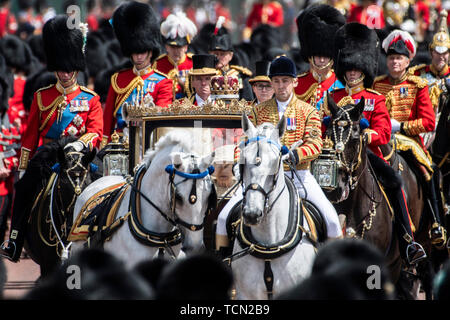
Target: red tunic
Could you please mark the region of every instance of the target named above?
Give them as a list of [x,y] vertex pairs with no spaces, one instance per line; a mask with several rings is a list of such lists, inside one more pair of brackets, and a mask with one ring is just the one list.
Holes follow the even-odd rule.
[[375,5],[371,5],[367,7],[361,6],[362,5],[352,6],[346,22],[357,22],[363,24],[372,29],[381,29],[385,27],[385,21],[382,7]]
[[[47,139],[53,139],[69,135],[81,138],[85,143],[97,148],[101,141],[103,125],[103,117],[101,105],[99,100],[100,98],[96,93],[84,87],[77,86],[73,92],[66,95],[66,105],[60,102],[65,100],[61,93],[54,84],[37,91],[34,96],[30,111],[27,128],[22,137],[22,143],[20,165],[20,169],[25,169],[28,163],[29,158],[33,156],[37,148],[47,142]],[[57,122],[58,115],[61,115],[61,120]],[[65,126],[61,124],[69,123]],[[58,128],[58,123],[62,126]]]
[[418,134],[435,130],[435,115],[429,95],[428,88],[426,80],[413,75],[408,75],[397,83],[391,83],[389,77],[383,76],[376,78],[373,87],[374,89],[382,94],[386,97],[386,106],[391,118],[399,121],[402,125],[402,129],[406,135],[416,137],[422,142],[423,149],[423,139]]
[[163,54],[156,59],[152,67],[152,68],[161,72],[167,75],[173,82],[173,95],[175,99],[179,99],[183,97],[185,93],[184,87],[181,86],[178,80],[180,79],[183,83],[188,80],[188,72],[193,68],[192,55],[191,53],[188,53],[178,64],[173,61],[167,54]]
[[350,96],[347,89],[342,89],[334,91],[331,95],[337,104],[341,102],[347,104],[343,99],[344,97],[351,97],[353,99],[353,103],[358,103],[363,96],[365,100],[364,117],[369,121],[370,135],[370,140],[369,147],[375,154],[381,158],[384,158],[378,146],[386,144],[389,142],[391,135],[391,124],[389,114],[385,104],[385,97],[379,93],[373,90],[362,87],[359,89],[352,89],[359,92],[352,93]]
[[316,107],[319,111],[319,115],[323,118],[323,112],[321,112],[321,106],[323,102],[324,91],[339,89],[344,87],[341,83],[337,78],[334,71],[330,71],[327,78],[320,83],[316,79],[311,71],[298,76],[298,84],[295,89],[295,93],[299,99],[312,105]]
[[26,127],[28,112],[25,111],[23,103],[23,96],[26,80],[24,77],[16,76],[14,80],[14,96],[9,99],[9,106],[8,113],[9,119],[11,123],[16,123],[20,129],[20,133],[23,133],[25,131]]
[[121,114],[121,107],[124,102],[127,101],[136,90],[137,86],[143,81],[146,86],[144,89],[144,95],[149,94],[152,96],[154,104],[160,107],[168,107],[173,101],[173,82],[163,74],[148,67],[140,76],[131,69],[127,69],[114,74],[111,78],[111,85],[109,89],[104,111],[103,116],[103,131],[102,148],[109,140],[110,136],[113,132],[115,128],[119,114]]
[[273,1],[266,5],[259,3],[254,4],[246,22],[246,26],[253,29],[261,24],[267,24],[271,25],[275,27],[281,27],[284,23],[284,17],[283,8],[279,2]]

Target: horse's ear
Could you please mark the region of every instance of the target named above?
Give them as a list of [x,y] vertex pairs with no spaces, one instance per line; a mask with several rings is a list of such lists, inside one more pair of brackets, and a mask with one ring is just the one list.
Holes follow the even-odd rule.
[[58,164],[59,162],[61,166],[64,167],[65,163],[66,165],[66,160],[65,155],[64,148],[63,146],[59,146],[57,149],[57,158]]
[[276,128],[277,128],[279,137],[281,140],[281,138],[284,134],[286,127],[286,119],[284,115],[283,113],[283,115],[278,123]]
[[179,168],[182,164],[181,152],[174,152],[170,154],[171,162],[175,167],[175,168]]
[[92,151],[90,151],[82,157],[82,165],[85,167],[87,167],[89,163],[91,163],[94,159],[96,155],[97,152],[95,148],[94,147]]
[[215,152],[213,151],[212,153],[201,158],[200,164],[202,168],[207,168],[211,165],[213,161],[215,156]]
[[241,122],[242,128],[244,132],[248,132],[246,131],[250,129],[253,130],[255,128],[253,124],[248,118],[248,117],[245,113],[242,115],[242,119]]
[[331,113],[333,118],[335,117],[339,109],[331,95],[330,96],[328,90],[327,92],[327,99],[328,107]]
[[358,103],[355,107],[354,110],[358,113],[357,116],[359,119],[362,114],[364,110],[365,106],[365,98],[363,97],[361,97],[360,101]]

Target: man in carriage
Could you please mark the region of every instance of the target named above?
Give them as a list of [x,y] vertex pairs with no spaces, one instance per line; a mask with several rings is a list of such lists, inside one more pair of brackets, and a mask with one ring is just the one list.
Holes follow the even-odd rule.
[[197,29],[194,23],[181,12],[169,15],[166,20],[162,23],[160,28],[165,48],[167,53],[163,54],[156,58],[152,68],[166,74],[173,82],[173,95],[176,100],[186,95],[185,92],[185,85],[188,86],[188,73],[192,68],[193,64],[192,57],[192,53],[187,53],[188,46],[197,33]]
[[255,62],[255,74],[253,78],[249,79],[249,83],[251,84],[255,97],[254,104],[257,105],[261,103],[271,99],[273,97],[274,93],[269,75],[270,61],[264,60]]
[[[299,140],[304,140],[302,144],[290,152],[290,159],[294,164],[297,175],[302,179],[301,183],[296,176],[294,182],[299,194],[303,199],[307,193],[306,199],[315,205],[322,215],[327,226],[327,238],[337,238],[342,237],[342,232],[338,217],[335,209],[325,195],[310,171],[311,162],[318,157],[322,149],[321,122],[318,112],[314,107],[298,99],[293,91],[297,83],[297,74],[294,62],[285,56],[281,56],[271,63],[269,76],[275,92],[275,97],[255,107],[249,117],[256,126],[266,122],[277,124],[284,114],[287,121],[286,131],[280,141],[289,148]],[[216,249],[223,255],[229,253],[229,241],[226,230],[226,221],[231,209],[242,197],[242,193],[238,191],[230,200],[220,213],[218,218],[216,234]],[[285,170],[289,170],[288,166]]]
[[322,119],[323,111],[321,108],[325,92],[344,87],[338,79],[333,69],[333,50],[334,36],[338,28],[345,24],[345,17],[336,9],[328,5],[322,4],[310,6],[301,13],[296,20],[301,49],[301,53],[304,60],[309,63],[310,67],[309,71],[298,76],[298,84],[295,88],[295,93],[299,99],[310,104],[319,110],[319,114]]
[[[55,72],[57,83],[38,90],[34,95],[26,130],[23,135],[19,167],[22,172],[29,167],[29,176],[34,174],[42,177],[40,163],[33,163],[32,157],[41,146],[64,136],[79,137],[78,142],[91,149],[99,147],[101,139],[103,126],[103,116],[99,96],[94,92],[78,84],[77,79],[78,72],[86,69],[84,51],[85,35],[82,31],[83,27],[68,29],[68,17],[61,15],[50,20],[43,26],[43,37],[44,49],[47,60],[47,67],[49,71]],[[14,202],[10,238],[2,244],[1,255],[15,262],[19,259],[24,240],[24,230],[28,217],[30,203],[22,203]],[[20,179],[15,186],[17,195],[29,192],[29,186],[25,185],[24,179]],[[35,199],[39,190],[34,190],[37,194],[29,194],[31,204]],[[39,184],[35,183],[37,189]]]
[[426,195],[429,199],[431,204],[432,225],[430,236],[433,244],[439,245],[445,242],[446,237],[445,230],[441,225],[435,188],[433,166],[431,157],[426,149],[420,134],[433,131],[435,127],[435,115],[429,94],[426,80],[417,76],[408,73],[407,68],[416,51],[415,43],[411,35],[405,31],[393,30],[383,42],[382,46],[387,55],[387,65],[389,74],[376,78],[372,87],[386,97],[386,106],[390,114],[392,133],[400,133],[395,138],[400,144],[404,140],[404,145],[415,155],[414,160],[407,163],[413,168],[417,168],[420,173],[419,179],[424,180]]
[[[345,88],[333,91],[329,95],[339,107],[349,104],[356,104],[364,97],[365,103],[363,114],[368,123],[368,127],[363,131],[369,148],[374,153],[368,156],[378,176],[386,175],[393,170],[388,168],[389,164],[384,160],[383,155],[379,147],[388,143],[391,137],[391,123],[389,114],[385,104],[385,97],[371,88],[377,73],[379,49],[379,40],[375,31],[360,23],[349,23],[338,29],[335,36],[335,56],[337,61],[336,74],[339,80],[345,84]],[[400,185],[395,187],[384,185],[385,189],[393,208],[401,228],[397,228],[402,246],[402,256],[407,258],[409,264],[416,263],[427,256],[420,244],[414,241],[413,233],[410,224],[409,215],[406,202]],[[325,114],[329,116],[328,100],[325,96],[324,105]],[[325,117],[324,124],[329,120]],[[379,157],[382,161],[376,161]],[[379,179],[385,181],[390,179]]]
[[123,117],[123,107],[127,105],[155,104],[160,107],[168,107],[173,101],[173,82],[164,74],[152,68],[152,61],[159,56],[161,37],[157,17],[151,7],[147,4],[132,1],[120,5],[115,11],[112,18],[112,23],[115,34],[120,44],[123,54],[131,59],[133,67],[117,72],[112,76],[104,111],[102,147],[106,145],[114,131],[122,132],[126,126],[126,122]]

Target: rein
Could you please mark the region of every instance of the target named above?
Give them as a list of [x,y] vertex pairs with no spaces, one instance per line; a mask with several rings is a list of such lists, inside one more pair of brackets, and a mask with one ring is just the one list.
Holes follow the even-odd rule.
[[[204,218],[203,223],[199,225],[195,224],[190,224],[179,218],[175,210],[175,197],[176,193],[172,191],[170,202],[171,212],[171,216],[167,214],[162,210],[150,199],[140,191],[140,183],[147,169],[145,165],[141,165],[137,170],[133,183],[127,182],[131,187],[130,201],[129,206],[131,214],[131,223],[129,224],[130,230],[134,237],[143,244],[153,247],[157,247],[161,249],[167,249],[173,258],[177,258],[176,257],[171,247],[180,244],[182,240],[182,235],[179,226],[180,225],[192,231],[198,231],[203,228],[206,217]],[[160,215],[174,227],[173,231],[166,233],[160,233],[149,230],[140,223],[138,216],[139,209],[137,203],[138,199],[138,195],[140,196],[159,212]],[[197,174],[195,173],[186,173],[178,171],[170,165],[166,167],[166,172],[170,174],[169,181],[172,190],[176,191],[176,187],[173,180],[175,174],[182,176],[182,175],[191,177],[185,179],[202,179],[211,174],[215,169],[211,166],[205,172]],[[189,201],[193,204],[191,200]]]

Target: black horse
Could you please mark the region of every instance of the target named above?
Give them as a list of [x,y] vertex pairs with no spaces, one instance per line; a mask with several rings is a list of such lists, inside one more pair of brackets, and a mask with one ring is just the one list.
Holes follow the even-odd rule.
[[[363,130],[362,120],[365,102],[363,97],[357,105],[349,104],[339,108],[330,96],[327,102],[332,115],[325,134],[332,141],[336,154],[334,159],[338,161],[337,188],[323,190],[335,207],[338,214],[345,216],[345,236],[351,238],[358,238],[366,240],[376,246],[384,255],[386,263],[391,273],[391,279],[395,283],[399,297],[408,298],[412,297],[405,285],[402,271],[403,263],[399,249],[399,242],[395,230],[393,206],[387,195],[400,186],[401,182],[400,178],[380,159],[367,148],[368,142]],[[325,139],[324,149],[327,143]]]
[[[439,106],[437,111],[438,115],[440,113],[438,124],[436,130],[435,138],[431,146],[430,151],[434,163],[436,163],[441,173],[440,189],[447,208],[443,210],[449,210],[450,204],[450,84],[446,81],[446,92],[442,93],[440,97]],[[448,214],[444,216],[448,219],[444,222],[448,232],[450,229],[450,219]]]
[[21,184],[20,189],[27,192],[16,193],[13,210],[27,210],[29,218],[26,224],[25,239],[25,248],[32,259],[40,265],[41,277],[48,275],[58,264],[61,260],[61,256],[64,252],[63,247],[67,246],[66,238],[71,227],[74,206],[76,198],[87,185],[100,176],[98,173],[93,173],[92,168],[97,167],[90,164],[95,159],[96,149],[90,151],[88,147],[80,151],[76,151],[71,143],[77,138],[65,137],[59,140],[51,142],[43,146],[33,157],[23,177],[16,184],[16,188]]

